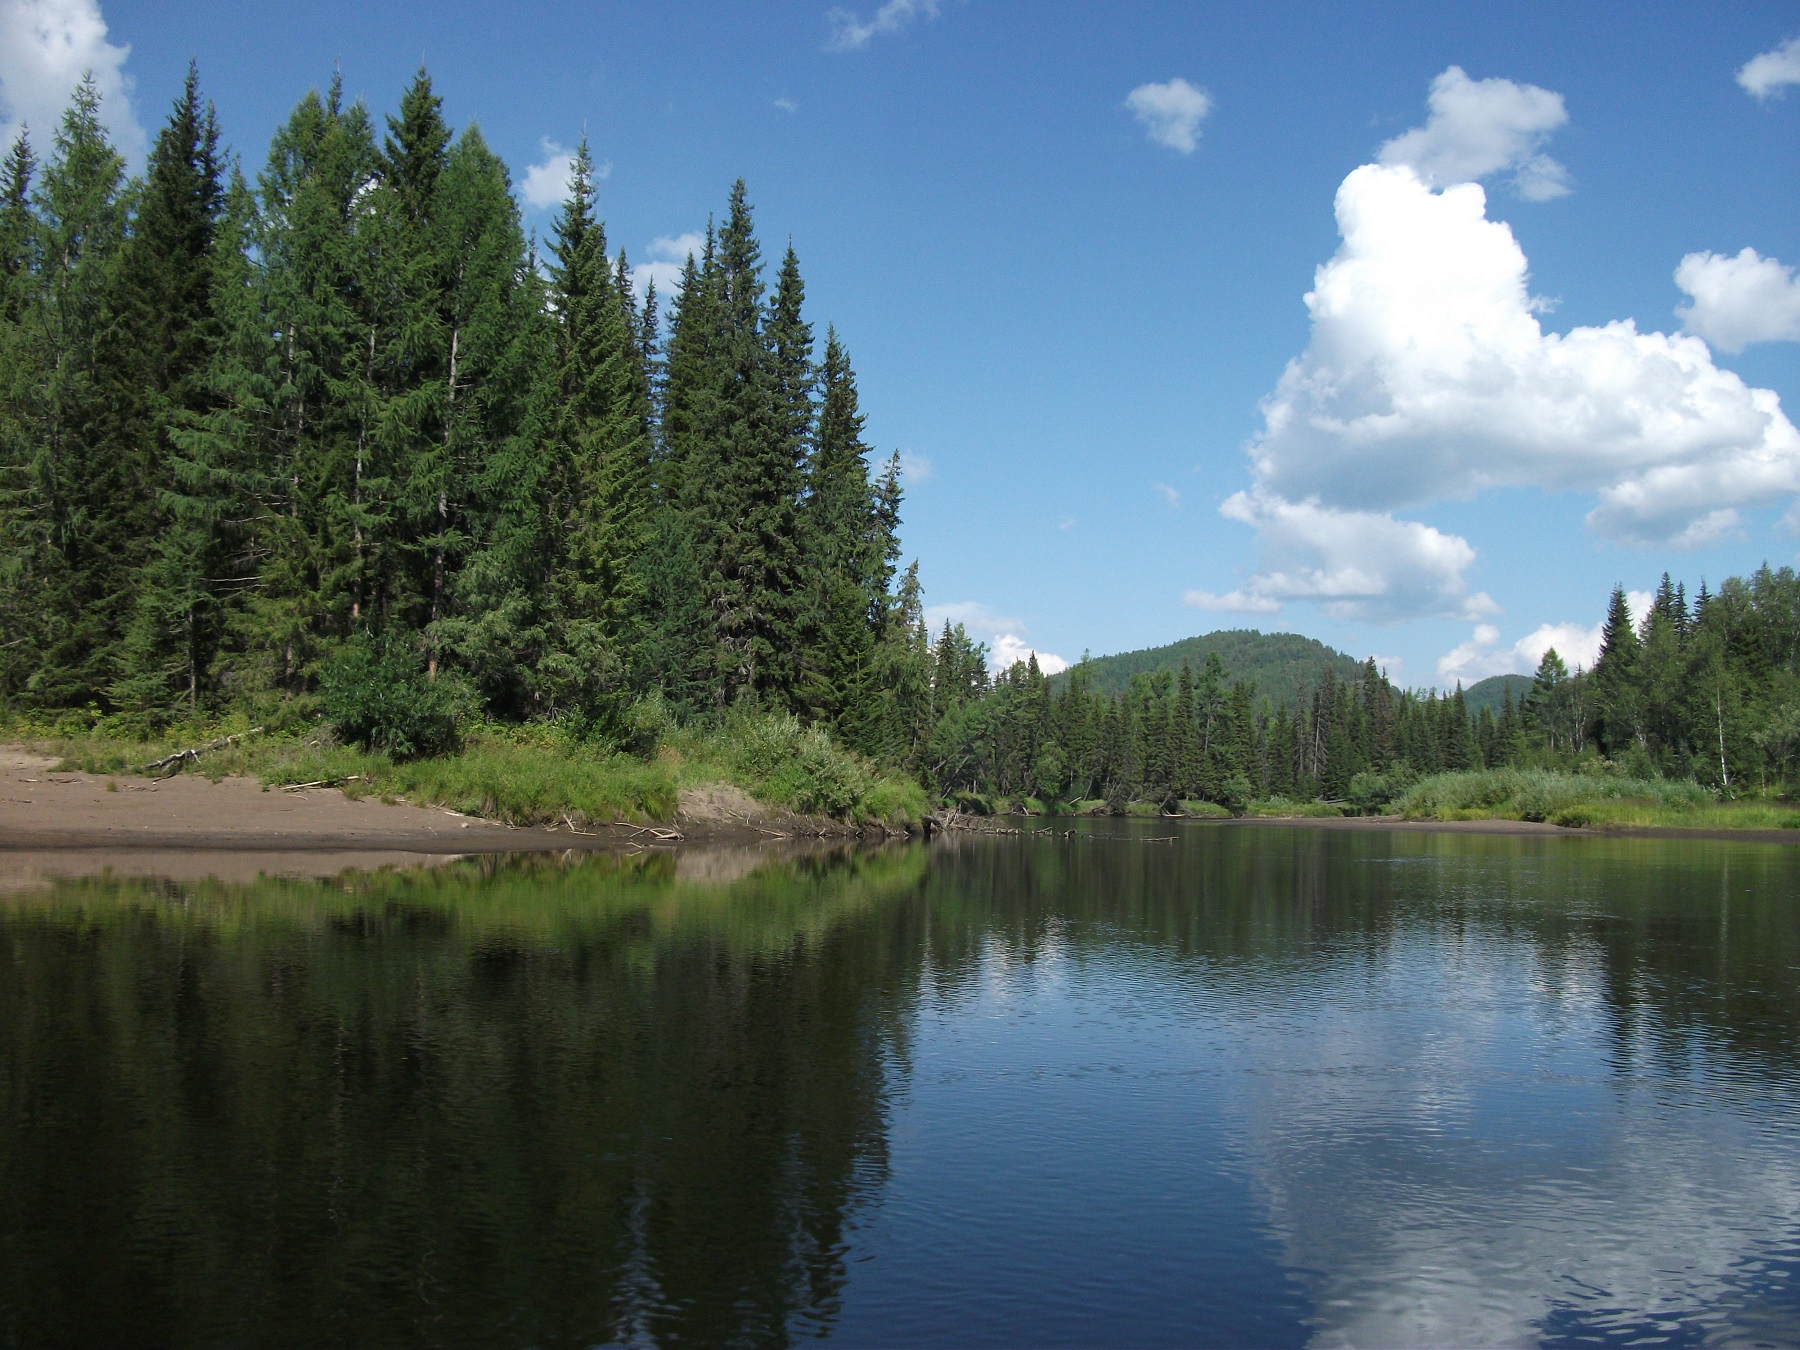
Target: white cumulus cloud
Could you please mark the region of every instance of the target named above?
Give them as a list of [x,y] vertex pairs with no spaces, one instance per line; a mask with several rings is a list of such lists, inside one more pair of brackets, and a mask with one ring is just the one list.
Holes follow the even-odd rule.
[[123,70],[131,47],[107,41],[108,29],[97,0],[0,0],[0,144],[8,147],[22,128],[27,128],[40,158],[46,155],[69,98],[85,74],[91,73],[101,100],[99,116],[115,148],[132,163],[141,162],[147,146],[147,135],[136,119],[131,103],[133,79]]
[[1676,284],[1692,298],[1692,304],[1677,309],[1686,329],[1708,340],[1713,346],[1728,352],[1739,352],[1750,343],[1774,340],[1800,340],[1800,282],[1793,269],[1748,247],[1733,256],[1704,252],[1685,255],[1674,273]]
[[[574,152],[547,138],[542,138],[541,149],[545,159],[528,167],[520,186],[521,195],[528,205],[540,210],[559,205],[567,198],[575,157]],[[609,161],[593,165],[593,176],[596,181],[607,178],[612,170]]]
[[1760,100],[1767,98],[1789,85],[1800,84],[1800,36],[1795,36],[1773,49],[1755,56],[1737,72],[1737,82],[1748,92]]
[[1207,91],[1177,76],[1165,83],[1147,83],[1132,89],[1125,99],[1125,105],[1143,126],[1152,141],[1184,154],[1192,154],[1198,146],[1201,124],[1213,108],[1213,99]]
[[826,15],[831,31],[826,50],[844,51],[864,49],[874,38],[898,32],[918,20],[932,20],[938,17],[941,0],[887,0],[867,20],[861,18],[859,14],[842,8],[834,8]]
[[679,291],[686,260],[690,255],[698,261],[705,249],[705,238],[699,231],[689,231],[676,236],[663,236],[652,240],[647,249],[649,259],[631,268],[633,286],[641,299],[650,281],[654,281],[659,296],[666,301]]
[[1234,494],[1221,506],[1221,514],[1257,529],[1260,570],[1243,586],[1223,594],[1190,590],[1184,602],[1197,608],[1255,614],[1275,614],[1290,600],[1318,602],[1331,616],[1347,619],[1396,619],[1424,613],[1472,618],[1494,613],[1497,608],[1487,594],[1470,592],[1464,575],[1477,556],[1466,540],[1418,522],[1398,520],[1386,513],[1334,509],[1314,501],[1294,502],[1256,490]]
[[910,450],[901,450],[899,456],[901,475],[908,486],[917,486],[929,480],[933,476],[934,468],[932,460],[925,454]]
[[1569,174],[1561,164],[1540,152],[1545,139],[1569,120],[1561,94],[1500,78],[1473,80],[1459,67],[1451,66],[1433,80],[1428,100],[1428,123],[1403,134],[1380,147],[1380,163],[1410,166],[1424,182],[1439,187],[1474,181],[1511,169],[1515,188],[1528,200],[1547,200],[1569,192]]
[[1258,488],[1265,494],[1357,510],[1391,510],[1508,486],[1593,492],[1599,497],[1588,524],[1613,541],[1698,544],[1735,528],[1738,509],[1800,492],[1800,438],[1772,391],[1748,387],[1735,373],[1716,367],[1699,338],[1638,331],[1632,320],[1545,334],[1527,287],[1527,260],[1506,223],[1487,219],[1485,191],[1473,182],[1434,191],[1408,166],[1365,165],[1345,178],[1335,204],[1343,244],[1305,297],[1312,319],[1312,338],[1263,405],[1265,427],[1249,448]]
[[1028,630],[1020,619],[1000,615],[981,602],[964,601],[926,607],[924,614],[928,629],[935,634],[946,623],[962,625],[970,636],[985,643],[988,647],[987,666],[991,673],[997,674],[1035,654],[1041,671],[1046,674],[1055,674],[1068,668],[1070,662],[1058,655],[1035,648],[1028,640]]

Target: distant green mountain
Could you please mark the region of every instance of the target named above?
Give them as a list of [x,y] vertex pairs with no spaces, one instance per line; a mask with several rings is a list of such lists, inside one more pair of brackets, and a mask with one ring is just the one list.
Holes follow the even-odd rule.
[[1464,689],[1465,703],[1470,714],[1478,715],[1483,707],[1490,708],[1497,717],[1500,713],[1504,695],[1510,691],[1515,706],[1534,682],[1531,676],[1508,674],[1486,678]]
[[[1135,674],[1163,671],[1178,673],[1185,659],[1198,674],[1209,654],[1217,653],[1232,680],[1253,679],[1260,694],[1276,704],[1293,707],[1313,689],[1328,668],[1341,679],[1356,679],[1362,663],[1311,638],[1291,633],[1266,634],[1253,630],[1222,630],[1154,648],[1089,659],[1085,668],[1097,689],[1109,694],[1126,690]],[[1066,672],[1053,680],[1059,685],[1068,679]]]

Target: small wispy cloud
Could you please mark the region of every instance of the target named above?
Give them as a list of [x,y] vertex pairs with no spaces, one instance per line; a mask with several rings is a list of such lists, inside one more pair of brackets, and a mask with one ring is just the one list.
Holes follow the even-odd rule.
[[1162,496],[1168,506],[1172,509],[1178,508],[1180,504],[1180,494],[1177,489],[1165,483],[1156,483],[1153,489]]
[[[574,162],[574,152],[546,137],[539,142],[544,158],[541,162],[528,166],[520,185],[520,193],[524,201],[534,209],[543,210],[560,204],[567,198]],[[593,175],[597,181],[607,178],[611,171],[610,161],[594,164]]]
[[1755,56],[1740,69],[1736,78],[1741,87],[1760,101],[1778,93],[1790,85],[1800,84],[1800,36],[1795,36],[1773,49]]
[[1541,152],[1546,139],[1569,121],[1564,101],[1559,93],[1501,78],[1472,79],[1458,66],[1450,66],[1433,80],[1428,98],[1428,121],[1383,144],[1379,153],[1382,164],[1406,164],[1424,181],[1438,188],[1478,180],[1510,168],[1514,187],[1527,201],[1547,201],[1571,192],[1571,177],[1563,165]]
[[932,460],[924,454],[909,450],[902,450],[899,455],[899,459],[901,475],[908,486],[917,486],[929,480],[933,476],[934,468]]
[[1066,531],[1074,528],[1077,522],[1075,517],[1071,516],[1063,519],[1058,525],[1059,530]]
[[[1598,657],[1605,625],[1599,620],[1591,625],[1568,622],[1543,624],[1508,647],[1500,645],[1501,635],[1498,627],[1486,622],[1475,624],[1470,640],[1454,647],[1437,661],[1437,672],[1441,685],[1446,688],[1459,681],[1467,685],[1496,674],[1533,674],[1547,650],[1554,648],[1570,668],[1592,668]],[[1649,592],[1629,591],[1626,598],[1632,615],[1640,620],[1649,612],[1654,596]]]
[[827,21],[832,31],[825,48],[832,51],[860,50],[867,47],[874,38],[897,33],[919,20],[929,21],[937,18],[940,10],[940,0],[887,0],[866,20],[848,9],[834,8],[827,13]]
[[775,108],[791,115],[797,113],[800,105],[795,100],[785,97],[774,99],[773,104]]
[[963,601],[949,604],[929,606],[923,611],[928,628],[934,632],[947,622],[962,625],[970,636],[987,644],[988,650],[987,666],[996,675],[1035,654],[1040,670],[1047,675],[1067,669],[1070,663],[1063,657],[1037,649],[1028,641],[1028,629],[1020,619],[999,615],[988,606],[978,601]]
[[27,128],[40,159],[46,155],[70,97],[84,76],[91,76],[100,99],[99,117],[116,149],[133,165],[141,162],[149,140],[132,107],[134,80],[125,68],[132,47],[108,41],[108,27],[97,0],[0,0],[0,147],[10,146],[21,130]]
[[1677,309],[1686,329],[1706,339],[1717,348],[1734,354],[1753,342],[1783,340],[1800,341],[1800,280],[1795,270],[1746,246],[1734,257],[1707,252],[1685,255],[1675,273],[1676,284],[1692,298],[1692,304]]
[[1213,97],[1205,90],[1177,77],[1165,83],[1147,83],[1130,90],[1124,104],[1144,127],[1150,140],[1184,154],[1192,154],[1198,146],[1201,124],[1213,108]]
[[644,295],[648,284],[653,281],[660,296],[667,300],[679,290],[686,260],[689,256],[700,257],[705,247],[705,237],[698,231],[690,231],[674,236],[662,236],[651,241],[647,248],[648,260],[632,267],[633,288],[640,298]]

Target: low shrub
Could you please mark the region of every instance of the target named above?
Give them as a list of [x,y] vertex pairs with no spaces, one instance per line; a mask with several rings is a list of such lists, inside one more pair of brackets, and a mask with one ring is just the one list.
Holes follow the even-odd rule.
[[1232,813],[1225,807],[1215,802],[1199,800],[1182,800],[1176,804],[1182,813],[1191,817],[1206,819],[1232,819]]
[[1255,817],[1280,817],[1325,818],[1341,817],[1345,812],[1337,804],[1318,801],[1298,801],[1277,797],[1251,801],[1243,814]]
[[398,759],[449,754],[461,746],[461,724],[474,707],[473,694],[463,681],[447,673],[430,680],[420,653],[411,642],[388,635],[374,637],[360,632],[333,655],[322,672],[323,707],[326,721],[342,739]]

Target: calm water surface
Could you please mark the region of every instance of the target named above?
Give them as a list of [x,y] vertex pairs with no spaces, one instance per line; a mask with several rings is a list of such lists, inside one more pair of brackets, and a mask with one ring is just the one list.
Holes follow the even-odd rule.
[[15,883],[0,899],[0,1345],[571,1345],[608,1344],[1058,1345],[1800,1344],[1800,849],[1741,843],[1339,832],[1272,826],[1153,826],[1104,822],[1074,831],[782,860],[749,852],[574,861],[528,859],[246,884],[107,878]]

